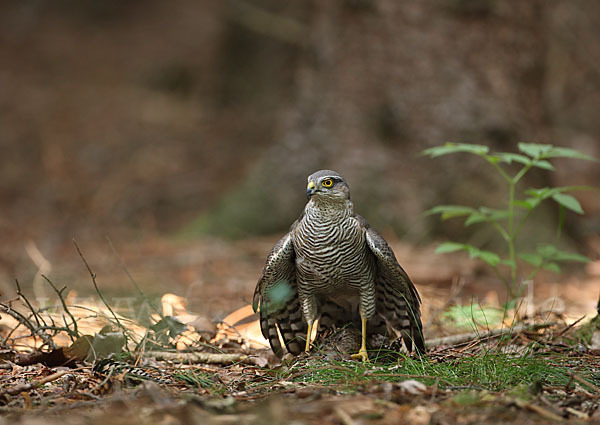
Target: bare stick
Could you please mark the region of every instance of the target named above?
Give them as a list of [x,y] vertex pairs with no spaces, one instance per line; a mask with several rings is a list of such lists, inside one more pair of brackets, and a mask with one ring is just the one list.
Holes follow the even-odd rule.
[[[8,306],[3,303],[0,303],[0,309],[18,321],[22,325],[26,327],[30,330],[32,336],[38,335],[44,342],[47,345],[51,348],[55,348],[55,345],[53,341],[51,336],[42,331],[44,327],[37,327],[28,320],[24,315]],[[12,332],[6,337],[7,341],[12,333]]]
[[67,332],[73,343],[78,336],[79,338],[79,333],[77,325],[77,321],[70,311],[63,296],[63,292],[66,290],[66,286],[59,290],[53,283],[46,275],[42,274],[42,278],[47,281],[56,293],[60,300],[64,310],[67,315],[71,318],[73,326],[73,330],[71,330],[67,322],[63,318]]
[[26,392],[58,379],[64,375],[73,372],[73,370],[63,370],[50,375],[36,381],[24,384],[20,384],[13,387],[0,392],[0,394],[16,395],[21,393]]
[[42,322],[45,326],[46,325],[45,321],[38,314],[30,302],[24,294],[22,293],[20,285],[18,279],[15,279],[15,281],[17,289],[17,295],[25,302],[32,314],[38,326],[42,326],[41,325]]
[[585,319],[586,315],[584,315],[566,327],[560,332],[556,335],[556,339],[557,338],[563,335],[568,331],[574,327],[584,319]]
[[525,330],[534,330],[546,328],[554,326],[557,323],[541,323],[543,324],[525,325],[518,325],[513,327],[498,329],[494,329],[484,332],[477,332],[465,334],[453,335],[445,337],[426,340],[425,343],[426,347],[431,348],[446,345],[457,345],[466,343],[475,340],[480,340],[521,332]]
[[85,265],[91,277],[94,286],[97,293],[104,304],[110,312],[115,320],[117,324],[122,330],[125,341],[125,347],[129,346],[128,345],[128,331],[122,324],[110,306],[105,299],[98,286],[96,280],[96,274],[92,270],[79,247],[75,239],[72,239],[77,251]]

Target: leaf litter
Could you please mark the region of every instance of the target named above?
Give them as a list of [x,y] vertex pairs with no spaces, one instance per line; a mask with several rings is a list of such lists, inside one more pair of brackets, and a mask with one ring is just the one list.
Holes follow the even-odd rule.
[[[565,421],[600,422],[600,319],[573,321],[556,314],[519,317],[515,323],[474,324],[474,332],[429,339],[427,355],[420,357],[410,356],[382,348],[371,356],[372,363],[364,364],[348,359],[353,348],[345,346],[340,341],[356,340],[356,329],[342,329],[332,334],[318,335],[313,353],[278,361],[266,346],[250,306],[243,307],[214,325],[210,320],[187,312],[183,298],[166,293],[158,310],[149,312],[150,322],[145,326],[100,305],[71,304],[67,293],[55,287],[62,307],[52,310],[37,307],[23,296],[2,305],[2,349],[0,353],[0,423],[87,424],[155,423],[260,424],[346,424],[543,423]],[[443,311],[426,323],[432,326],[454,326]],[[441,310],[452,311],[443,299]]]

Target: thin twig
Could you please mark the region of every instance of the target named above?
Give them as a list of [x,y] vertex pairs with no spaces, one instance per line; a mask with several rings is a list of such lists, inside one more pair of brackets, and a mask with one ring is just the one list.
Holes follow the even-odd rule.
[[18,279],[15,279],[15,281],[17,289],[17,295],[24,301],[31,312],[36,322],[37,326],[41,326],[41,323],[45,323],[43,324],[46,325],[45,321],[38,314],[28,299],[22,292]]
[[128,331],[121,322],[108,303],[105,299],[98,286],[96,280],[96,274],[92,270],[90,266],[84,256],[75,239],[72,239],[77,251],[85,265],[90,275],[95,289],[100,298],[104,304],[110,312],[115,320],[118,326],[122,329],[125,341],[125,347],[129,346],[128,345]]
[[[3,303],[0,303],[0,310],[11,316],[15,319],[22,325],[26,326],[30,331],[32,336],[38,335],[46,345],[51,348],[55,348],[55,345],[53,341],[51,336],[43,332],[43,327],[37,327],[30,322],[24,315],[8,306]],[[10,335],[15,331],[13,329],[5,339],[9,339]]]
[[71,318],[73,327],[72,331],[64,318],[63,318],[67,332],[72,342],[75,342],[75,339],[79,337],[79,333],[76,319],[70,311],[63,296],[66,286],[59,290],[54,284],[46,275],[42,274],[41,276],[52,288],[55,292],[59,298],[63,307],[64,312]]
[[561,336],[571,329],[580,322],[587,316],[585,315],[584,315],[566,327],[555,336],[555,338],[557,338]]
[[161,318],[162,320],[164,317],[161,309],[157,308],[146,295],[131,274],[128,269],[123,259],[117,251],[110,237],[107,234],[106,238],[113,253],[119,260],[121,267],[128,277],[131,282],[139,293],[140,295]]
[[553,323],[545,323],[530,325],[518,325],[513,327],[497,329],[493,329],[485,332],[477,332],[465,334],[453,335],[445,337],[429,339],[425,341],[426,347],[431,348],[446,345],[458,345],[473,341],[474,340],[482,340],[487,338],[491,338],[524,331],[525,330],[534,330],[546,328],[554,326],[557,323],[551,322]]

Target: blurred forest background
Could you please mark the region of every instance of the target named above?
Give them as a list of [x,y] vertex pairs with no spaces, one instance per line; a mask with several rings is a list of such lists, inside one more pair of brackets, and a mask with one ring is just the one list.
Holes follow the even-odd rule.
[[[185,235],[191,248],[210,240],[197,258],[214,255],[222,247],[269,235],[260,249],[248,241],[241,250],[251,257],[223,256],[219,267],[246,266],[251,277],[233,286],[248,298],[269,246],[291,223],[303,208],[306,176],[321,167],[337,170],[349,181],[357,211],[387,236],[421,246],[440,239],[465,236],[461,223],[440,224],[437,217],[422,217],[422,212],[436,204],[494,205],[504,201],[501,183],[477,158],[459,155],[433,160],[420,156],[422,150],[449,141],[485,144],[496,150],[514,151],[518,142],[548,143],[570,147],[600,158],[600,3],[593,0],[533,0],[522,2],[495,0],[345,0],[319,1],[231,0],[227,1],[179,0],[168,2],[153,0],[35,0],[0,3],[0,277],[5,294],[15,275],[28,282],[41,268],[36,249],[52,264],[67,254],[73,267],[84,274],[70,242],[75,236],[84,248],[99,244],[110,255],[104,238],[108,233],[117,246],[134,243],[136,256],[157,259],[174,255],[169,247],[148,251],[151,238],[173,241]],[[567,214],[567,245],[597,259],[600,242],[600,198],[596,191],[576,194],[587,215]],[[529,185],[599,184],[600,170],[597,163],[559,159],[556,174],[541,170],[530,175]],[[199,265],[187,256],[180,263],[190,267],[165,281],[155,277],[157,286],[186,285],[196,281]],[[557,215],[553,204],[539,216],[537,233],[554,232]],[[67,266],[53,268],[55,273],[68,275]],[[96,272],[109,272],[108,265],[101,263]],[[471,235],[485,242],[489,235]]]

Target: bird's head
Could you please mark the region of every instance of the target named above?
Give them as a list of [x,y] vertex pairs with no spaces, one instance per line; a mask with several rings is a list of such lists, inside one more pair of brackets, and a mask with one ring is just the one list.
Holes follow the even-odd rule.
[[308,183],[306,193],[309,199],[314,198],[318,200],[329,201],[345,201],[350,199],[350,192],[349,187],[343,177],[337,172],[329,170],[321,170],[314,173],[308,177]]

